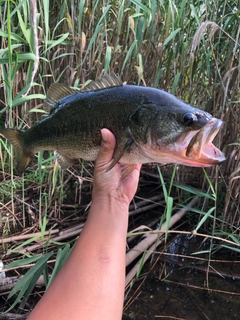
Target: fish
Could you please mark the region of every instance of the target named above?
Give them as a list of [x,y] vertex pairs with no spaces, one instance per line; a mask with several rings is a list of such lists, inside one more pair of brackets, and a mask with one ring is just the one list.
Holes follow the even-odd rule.
[[224,123],[205,111],[194,107],[166,92],[156,88],[124,84],[118,75],[113,73],[103,75],[100,79],[91,82],[79,91],[64,84],[53,83],[49,89],[43,106],[48,115],[26,131],[12,128],[5,128],[0,130],[0,135],[6,138],[16,149],[16,168],[19,173],[23,172],[29,165],[36,152],[43,150],[54,150],[57,161],[64,170],[73,164],[74,159],[83,159],[89,161],[96,160],[101,144],[101,128],[108,128],[116,137],[116,145],[113,156],[113,160],[107,170],[111,170],[118,162],[127,168],[125,176],[130,174],[137,164],[152,163],[166,164],[171,163],[199,167],[207,167],[220,164],[225,160],[225,156],[212,142]]

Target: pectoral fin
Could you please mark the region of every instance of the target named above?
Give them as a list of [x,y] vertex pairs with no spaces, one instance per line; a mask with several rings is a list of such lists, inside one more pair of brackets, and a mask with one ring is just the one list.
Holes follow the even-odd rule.
[[68,157],[56,151],[55,150],[54,155],[59,165],[63,170],[68,168],[69,167],[73,165],[74,161]]
[[121,170],[121,180],[123,180],[129,176],[135,168],[137,166],[134,164],[129,164],[127,165],[122,165]]
[[110,165],[107,170],[107,172],[109,171],[119,162],[123,155],[129,148],[133,143],[133,140],[131,139],[129,139],[126,143],[122,151],[115,157]]

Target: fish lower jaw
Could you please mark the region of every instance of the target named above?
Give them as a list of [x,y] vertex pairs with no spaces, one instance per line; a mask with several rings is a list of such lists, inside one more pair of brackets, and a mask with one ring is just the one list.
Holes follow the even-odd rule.
[[199,159],[204,163],[210,163],[210,165],[213,165],[222,163],[226,159],[224,155],[218,148],[213,145],[213,143],[208,143],[204,145],[204,146],[201,150]]
[[199,156],[191,158],[192,157],[186,157],[183,163],[181,163],[188,166],[201,167],[208,167],[216,165],[220,165],[224,160],[225,162],[225,157],[221,151],[216,148],[216,153],[209,154],[207,153],[201,152]]
[[222,152],[215,147],[211,149],[211,153],[205,153],[202,151],[198,153],[194,154],[194,156],[190,157],[191,156],[186,156],[185,150],[184,150],[177,152],[165,152],[153,157],[149,157],[150,161],[159,163],[163,164],[167,164],[171,163],[173,164],[177,164],[194,167],[208,167],[220,164],[225,160],[225,157]]
[[222,153],[220,156],[216,157],[208,157],[210,156],[202,153],[200,158],[199,159],[199,163],[200,161],[203,165],[201,166],[211,166],[220,164],[226,160],[225,156]]

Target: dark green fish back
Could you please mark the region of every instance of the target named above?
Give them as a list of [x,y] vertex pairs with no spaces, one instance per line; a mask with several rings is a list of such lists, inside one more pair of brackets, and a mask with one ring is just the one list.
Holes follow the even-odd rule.
[[112,87],[121,86],[122,82],[119,76],[118,76],[114,73],[109,74],[111,75],[106,74],[102,76],[102,77],[95,81],[92,81],[85,86],[80,90],[79,91],[71,88],[68,86],[64,84],[57,83],[53,83],[49,89],[47,95],[47,97],[43,105],[44,110],[48,113],[50,114],[53,110],[55,108],[59,105],[59,101],[63,98],[67,97],[67,96],[81,92],[83,93],[86,92],[96,91]]

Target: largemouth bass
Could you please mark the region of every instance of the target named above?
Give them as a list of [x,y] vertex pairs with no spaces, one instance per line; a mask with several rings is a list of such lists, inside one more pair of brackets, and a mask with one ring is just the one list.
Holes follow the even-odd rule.
[[219,164],[226,159],[222,152],[211,143],[222,125],[222,121],[213,117],[208,113],[187,104],[170,94],[155,88],[130,85],[124,85],[118,76],[113,74],[103,76],[100,80],[92,82],[79,92],[65,85],[55,83],[50,87],[43,107],[51,113],[38,123],[26,131],[7,128],[0,130],[0,134],[11,142],[16,149],[17,171],[22,172],[30,163],[35,153],[41,150],[55,150],[57,160],[62,168],[72,165],[73,159],[95,160],[99,152],[101,141],[101,128],[108,128],[116,137],[116,146],[110,170],[117,162],[130,165],[127,174],[131,172],[136,164],[153,162],[162,163],[174,163],[190,166],[205,167]]

